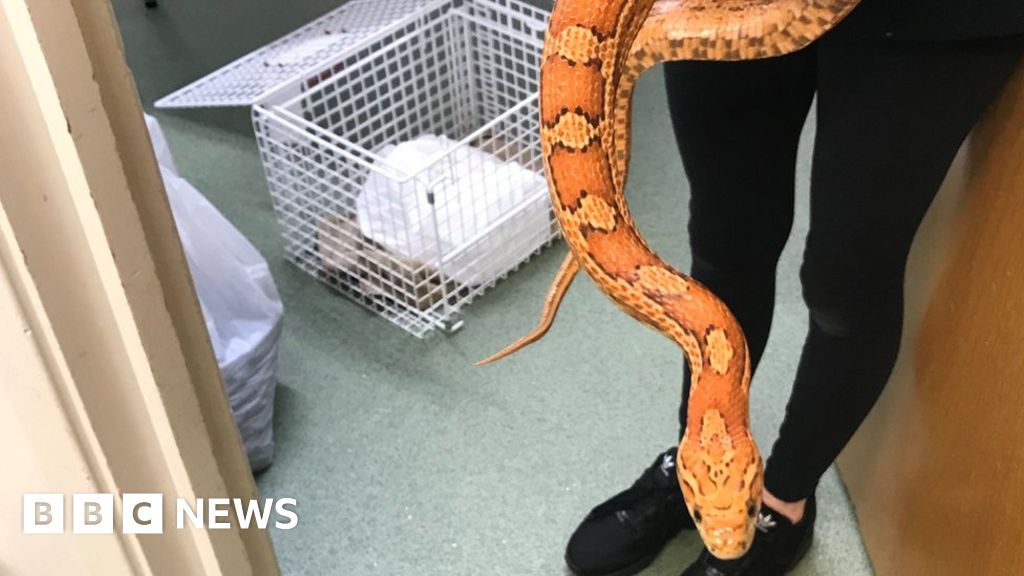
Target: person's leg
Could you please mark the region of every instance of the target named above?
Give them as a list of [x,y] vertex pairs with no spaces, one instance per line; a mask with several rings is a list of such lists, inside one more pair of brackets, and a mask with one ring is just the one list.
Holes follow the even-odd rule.
[[[813,48],[784,57],[752,62],[674,62],[665,64],[664,72],[673,128],[691,190],[689,232],[692,257],[691,275],[724,300],[740,322],[749,344],[752,367],[756,368],[767,342],[775,301],[776,265],[792,226],[795,164],[799,137],[815,90],[815,56]],[[689,394],[689,371],[686,367],[679,418],[682,431],[686,427],[686,400]]]
[[876,401],[893,367],[901,337],[904,270],[912,239],[960,143],[1011,72],[1024,44],[1019,40],[907,44],[880,41],[849,43],[826,37],[817,44],[818,119],[811,187],[811,223],[801,275],[810,315],[810,328],[780,435],[767,462],[763,502],[752,550],[739,560],[715,560],[706,551],[682,575],[780,575],[789,571],[806,554],[812,540],[816,510],[814,491],[819,480]]
[[893,368],[901,338],[905,265],[913,238],[959,146],[1015,67],[1024,46],[1021,38],[923,44],[830,42],[827,37],[818,47],[818,108],[811,197],[811,222],[801,276],[810,313],[810,326],[784,421],[766,466],[765,502],[795,520],[800,516],[802,501],[811,496],[819,480],[876,402]]

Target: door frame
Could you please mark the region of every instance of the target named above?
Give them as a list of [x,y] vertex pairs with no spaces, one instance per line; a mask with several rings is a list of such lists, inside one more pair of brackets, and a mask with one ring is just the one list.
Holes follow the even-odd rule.
[[0,423],[2,437],[15,438],[24,460],[0,477],[0,497],[29,492],[72,492],[163,493],[165,502],[163,535],[59,536],[21,535],[21,502],[5,501],[0,510],[0,534],[16,553],[0,560],[0,571],[31,572],[40,567],[88,567],[88,573],[279,575],[276,558],[267,531],[239,528],[233,518],[229,530],[175,529],[166,502],[216,497],[255,499],[258,495],[226,397],[142,115],[142,111],[109,0],[0,0],[0,72],[6,92],[0,99],[0,340],[4,356],[0,373],[0,390],[12,417]]

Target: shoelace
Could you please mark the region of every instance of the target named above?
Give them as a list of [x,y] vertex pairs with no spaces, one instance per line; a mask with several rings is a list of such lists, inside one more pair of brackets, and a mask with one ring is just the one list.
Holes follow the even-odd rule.
[[704,576],[743,576],[746,564],[749,560],[748,558],[727,561],[714,558],[706,549],[703,553],[704,563]]
[[628,510],[620,510],[616,511],[616,517],[619,522],[630,527],[635,532],[639,532],[647,521],[658,513],[661,507],[651,501],[655,499],[650,495],[640,500],[644,504],[639,511],[635,513]]
[[661,492],[671,489],[671,485],[665,486],[656,483],[655,478],[658,473],[668,477],[674,473],[675,461],[672,452],[667,452],[646,470],[631,488],[631,492],[643,493],[642,496],[631,498],[627,501],[633,511],[626,509],[620,509],[615,512],[616,517],[619,522],[630,527],[634,531],[640,531],[644,523],[662,509],[662,502],[658,501],[662,496]]

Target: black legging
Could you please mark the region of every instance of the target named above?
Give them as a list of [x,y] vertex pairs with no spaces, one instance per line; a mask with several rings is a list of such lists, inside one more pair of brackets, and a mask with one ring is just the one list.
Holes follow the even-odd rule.
[[[765,488],[787,502],[809,497],[822,476],[876,402],[893,368],[901,338],[905,265],[912,240],[960,144],[1007,79],[1024,48],[1024,37],[924,43],[850,39],[827,35],[807,49],[785,57],[749,62],[687,62],[667,64],[665,74],[674,129],[692,191],[689,230],[692,253],[692,275],[720,296],[737,316],[749,342],[752,366],[756,368],[766,344],[773,316],[777,262],[793,222],[795,163],[798,141],[812,98],[817,94],[817,124],[811,176],[810,225],[801,273],[803,295],[810,312],[810,327],[779,437],[766,464]],[[684,377],[684,399],[689,393],[689,374]],[[685,428],[685,402],[679,418]]]

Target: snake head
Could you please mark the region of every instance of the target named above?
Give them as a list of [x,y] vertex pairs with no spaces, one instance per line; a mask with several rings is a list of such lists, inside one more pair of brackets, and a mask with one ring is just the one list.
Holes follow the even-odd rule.
[[721,421],[715,421],[716,411],[705,413],[699,438],[691,438],[688,429],[680,445],[676,470],[688,509],[704,543],[710,553],[721,559],[735,559],[746,553],[752,543],[763,490],[761,460],[753,439],[746,430],[735,438],[725,434]]

